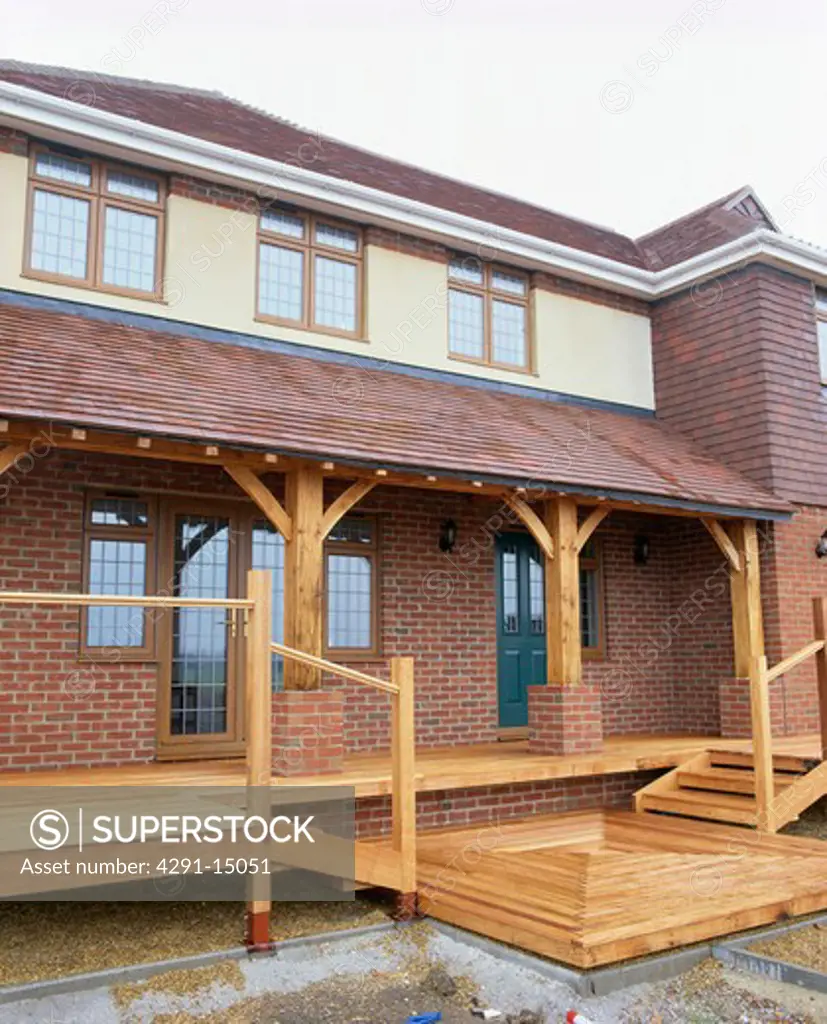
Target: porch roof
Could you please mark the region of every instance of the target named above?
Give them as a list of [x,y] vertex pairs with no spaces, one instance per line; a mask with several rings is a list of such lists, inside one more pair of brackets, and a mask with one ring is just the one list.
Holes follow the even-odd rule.
[[618,412],[467,384],[444,375],[390,367],[381,362],[214,331],[144,317],[7,294],[0,295],[0,416],[46,419],[64,423],[370,465],[463,476],[550,489],[709,510],[718,508],[762,518],[779,518],[792,511],[785,501],[711,457],[686,438],[650,416]]

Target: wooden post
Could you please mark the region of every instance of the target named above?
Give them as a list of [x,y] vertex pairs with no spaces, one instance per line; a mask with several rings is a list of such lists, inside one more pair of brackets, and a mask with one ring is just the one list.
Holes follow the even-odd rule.
[[400,871],[398,907],[399,916],[409,917],[416,913],[416,820],[414,662],[411,657],[391,658],[391,679],[400,689],[392,698],[392,844],[400,859]]
[[749,679],[751,659],[764,654],[764,640],[760,593],[760,566],[756,522],[752,520],[734,522],[730,529],[733,544],[738,555],[740,569],[732,572],[730,580],[733,634],[735,677]]
[[582,676],[580,610],[577,504],[572,498],[561,497],[547,501],[545,513],[546,525],[553,542],[554,556],[545,560],[546,598],[547,676],[551,684],[578,685]]
[[[823,648],[815,654],[818,689],[821,745],[821,759],[827,759],[827,648]],[[827,600],[822,597],[818,597],[813,600],[814,622],[814,639],[827,641]]]
[[[272,654],[270,645],[272,636],[272,587],[271,572],[263,570],[250,570],[247,575],[247,595],[255,604],[247,613],[245,690],[246,706],[246,759],[248,792],[247,813],[270,817],[269,787],[271,782],[272,760]],[[249,950],[268,950],[270,942],[270,876],[260,873],[249,877],[246,928],[246,943]]]
[[754,771],[757,818],[756,827],[761,832],[775,832],[773,803],[775,796],[773,771],[772,744],[769,697],[769,689],[766,677],[767,667],[767,659],[763,655],[752,659],[750,674],[750,693]]
[[[322,525],[324,513],[323,496],[323,475],[320,467],[308,466],[291,471],[286,478],[286,504],[292,527],[292,536],[285,546],[285,634],[287,646],[320,657],[322,653],[323,621],[323,542]],[[322,682],[320,669],[288,659],[285,664],[285,690],[317,690]]]

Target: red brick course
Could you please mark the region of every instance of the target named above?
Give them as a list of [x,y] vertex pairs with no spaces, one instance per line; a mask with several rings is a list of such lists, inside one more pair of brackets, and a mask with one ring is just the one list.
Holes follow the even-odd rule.
[[280,692],[273,695],[272,728],[272,766],[274,774],[284,776],[317,773],[321,774],[341,771],[344,753],[343,714],[343,695],[329,690]]
[[529,748],[532,753],[553,755],[586,753],[601,750],[603,740],[601,695],[599,686],[584,681],[577,685],[561,685],[550,681],[546,686],[530,686],[528,696],[529,720]]
[[24,134],[16,130],[0,124],[0,153],[8,153],[24,157],[28,155],[28,137]]

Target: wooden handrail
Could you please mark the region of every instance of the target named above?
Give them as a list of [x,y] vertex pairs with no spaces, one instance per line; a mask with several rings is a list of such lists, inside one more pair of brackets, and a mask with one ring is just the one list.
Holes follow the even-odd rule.
[[142,596],[110,595],[28,591],[0,591],[0,604],[12,604],[86,606],[91,607],[104,606],[150,607],[173,608],[208,608],[251,609],[255,605],[252,600],[245,598],[190,598],[146,595]]
[[807,645],[803,648],[775,665],[767,670],[765,677],[768,683],[773,681],[824,648],[825,644],[825,640],[816,640]]
[[292,648],[276,642],[271,642],[272,651],[285,657],[320,669],[343,678],[355,681],[391,694],[399,694],[399,688],[396,683],[375,677],[310,654]]

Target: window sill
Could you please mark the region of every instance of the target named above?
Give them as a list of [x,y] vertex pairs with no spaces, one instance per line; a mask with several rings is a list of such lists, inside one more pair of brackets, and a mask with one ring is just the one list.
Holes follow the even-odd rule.
[[133,651],[123,648],[102,648],[100,654],[95,653],[91,650],[86,650],[78,653],[76,659],[79,664],[90,665],[104,665],[108,666],[122,664],[159,664],[160,660],[156,653],[144,651]]
[[255,315],[254,322],[268,325],[288,328],[310,334],[321,334],[363,344],[369,344],[369,339],[361,332],[351,333],[317,325],[309,325],[266,315],[260,313]]
[[24,279],[44,283],[76,288],[103,295],[135,299],[156,305],[169,306],[169,301],[159,294],[151,294],[133,290],[104,287],[86,281],[54,274],[40,273],[30,270],[23,270],[20,276]]

